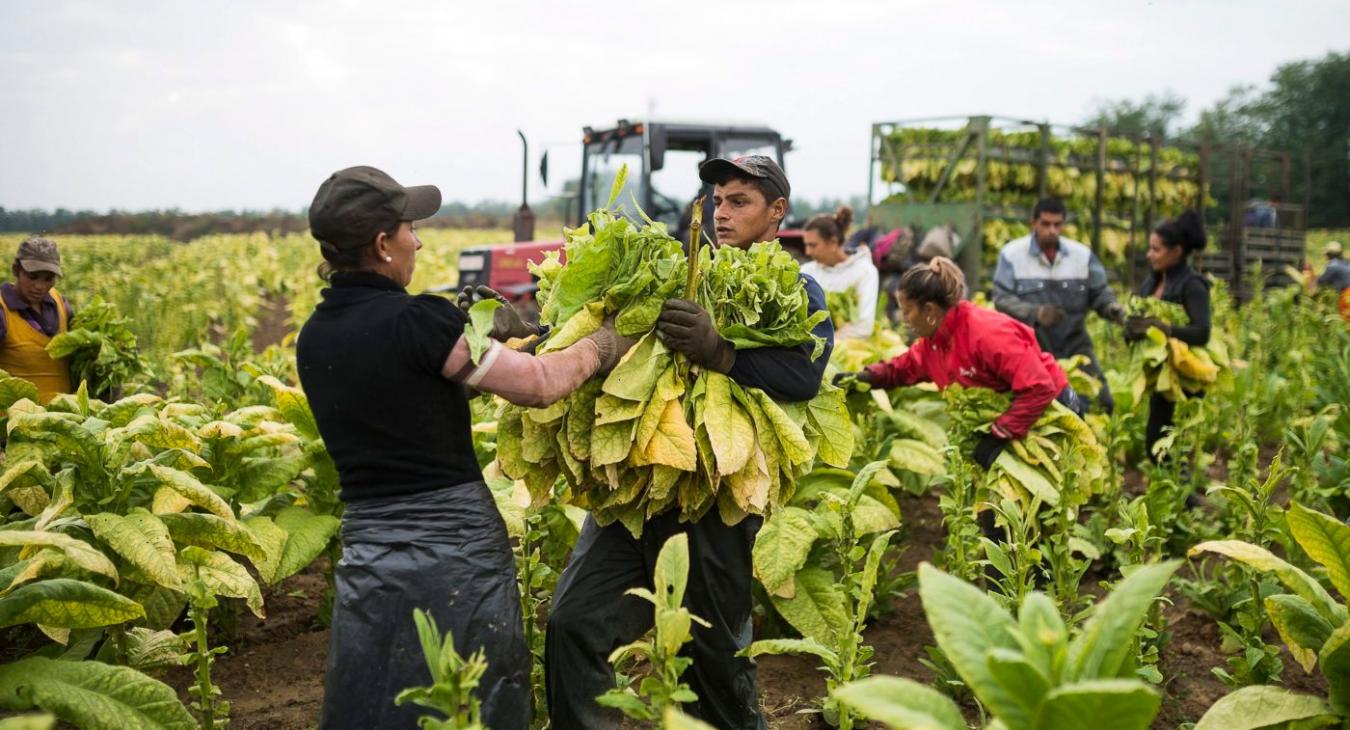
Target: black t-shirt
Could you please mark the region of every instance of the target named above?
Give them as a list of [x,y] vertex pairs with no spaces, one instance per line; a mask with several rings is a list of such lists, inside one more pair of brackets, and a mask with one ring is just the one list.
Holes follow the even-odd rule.
[[365,272],[335,274],[318,307],[299,333],[296,352],[299,377],[328,450],[339,471],[342,498],[347,501],[424,492],[482,479],[472,446],[470,410],[463,387],[442,377],[441,369],[466,324],[466,316],[447,299],[432,295],[411,296],[389,278]]

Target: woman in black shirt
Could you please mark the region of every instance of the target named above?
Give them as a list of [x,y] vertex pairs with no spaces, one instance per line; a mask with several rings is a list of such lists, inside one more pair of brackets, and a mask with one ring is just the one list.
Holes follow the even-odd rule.
[[[1194,347],[1207,345],[1211,335],[1211,310],[1208,280],[1188,265],[1189,256],[1205,247],[1206,237],[1202,220],[1196,211],[1187,211],[1176,218],[1160,224],[1151,235],[1146,256],[1152,271],[1142,284],[1138,292],[1140,296],[1157,298],[1181,305],[1187,314],[1189,323],[1169,325],[1153,318],[1130,317],[1125,326],[1127,339],[1141,339],[1150,327],[1157,327],[1165,334]],[[1158,461],[1152,447],[1162,437],[1164,429],[1173,425],[1175,403],[1155,392],[1150,396],[1149,413],[1146,429],[1146,449],[1150,459]]]
[[[441,193],[433,186],[404,187],[375,168],[359,167],[338,171],[321,186],[309,211],[311,229],[325,260],[320,272],[330,286],[297,338],[297,369],[323,439],[338,468],[345,510],[342,528],[343,556],[335,570],[336,588],[321,728],[412,728],[420,710],[415,706],[394,707],[394,697],[406,687],[431,683],[413,623],[413,608],[428,610],[464,656],[482,647],[490,665],[479,686],[485,723],[496,730],[528,727],[530,662],[523,634],[513,558],[507,532],[475,460],[466,385],[525,405],[542,406],[562,398],[594,374],[610,369],[632,343],[615,335],[611,324],[565,350],[536,357],[493,344],[474,365],[462,334],[468,317],[447,298],[406,293],[421,244],[411,223],[437,212]],[[508,306],[498,310],[491,335],[499,341],[533,332]]]

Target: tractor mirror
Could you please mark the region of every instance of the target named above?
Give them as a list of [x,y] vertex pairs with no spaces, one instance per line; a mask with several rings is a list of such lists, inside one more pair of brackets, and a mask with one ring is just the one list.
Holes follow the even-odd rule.
[[651,173],[663,169],[664,163],[664,156],[668,143],[668,133],[663,127],[648,125],[648,134],[649,146],[648,150],[651,169]]

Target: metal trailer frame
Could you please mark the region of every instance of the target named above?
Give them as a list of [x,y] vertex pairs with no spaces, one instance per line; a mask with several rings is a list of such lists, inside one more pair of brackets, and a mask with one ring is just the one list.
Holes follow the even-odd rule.
[[[1236,304],[1248,300],[1252,295],[1247,279],[1259,264],[1265,285],[1285,285],[1293,282],[1285,273],[1285,267],[1299,268],[1304,261],[1308,204],[1311,186],[1306,177],[1311,174],[1306,152],[1304,162],[1304,195],[1301,203],[1291,203],[1296,162],[1290,152],[1219,144],[1203,143],[1200,148],[1205,187],[1216,195],[1217,209],[1206,216],[1207,226],[1218,228],[1217,249],[1199,255],[1195,263],[1198,269],[1228,282]],[[1282,201],[1269,206],[1277,213],[1277,226],[1255,227],[1246,224],[1245,213],[1248,202],[1259,197]],[[1262,179],[1259,168],[1268,165],[1277,169],[1270,180]]]
[[[976,190],[969,230],[957,257],[969,280],[979,282],[982,276],[982,231],[985,218],[1019,215],[1023,221],[1030,217],[1030,209],[1014,210],[987,205],[987,166],[990,161],[1036,163],[1039,197],[1045,197],[1048,181],[1047,170],[1055,163],[1051,161],[1051,140],[1057,137],[1087,137],[1097,139],[1096,158],[1086,165],[1061,165],[1094,172],[1096,179],[1096,197],[1092,207],[1091,246],[1100,255],[1104,204],[1104,180],[1106,171],[1128,172],[1138,180],[1143,163],[1142,148],[1147,144],[1149,161],[1146,183],[1148,194],[1141,199],[1137,183],[1129,222],[1130,245],[1126,253],[1127,261],[1136,257],[1141,232],[1151,231],[1157,216],[1157,163],[1163,140],[1150,135],[1134,136],[1114,134],[1108,129],[987,115],[918,118],[874,123],[871,130],[868,190],[869,216],[876,223],[907,225],[910,218],[922,222],[934,208],[957,164],[973,155],[976,162]],[[964,121],[965,136],[952,151],[938,183],[926,201],[880,202],[876,198],[885,137],[897,128],[942,126]],[[1031,156],[1022,150],[992,145],[989,133],[994,130],[1020,131],[1016,128],[1039,130],[1042,141],[1040,149]],[[1133,159],[1112,159],[1108,154],[1108,139],[1121,138],[1135,142],[1137,151]],[[1197,181],[1201,192],[1197,205],[1204,202],[1203,162],[1196,175],[1169,174],[1172,179]],[[1136,266],[1128,266],[1128,283],[1132,287],[1137,276]],[[893,161],[898,164],[904,160],[903,156]]]

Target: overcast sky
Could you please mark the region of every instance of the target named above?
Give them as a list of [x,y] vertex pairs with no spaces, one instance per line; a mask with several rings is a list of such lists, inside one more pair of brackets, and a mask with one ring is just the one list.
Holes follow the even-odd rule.
[[[513,199],[519,195],[520,155],[515,129],[521,128],[561,173],[578,166],[580,127],[647,115],[765,121],[797,142],[787,161],[795,198],[865,193],[870,123],[880,120],[985,113],[1076,123],[1100,100],[1172,90],[1187,98],[1192,116],[1238,83],[1264,82],[1279,63],[1350,50],[1350,2],[1339,0],[984,1],[744,0],[530,2],[505,0],[251,2],[0,0],[0,206],[8,208],[300,208],[330,171],[353,164],[378,165],[406,184],[435,182],[448,200]],[[532,174],[535,199],[545,192]]]

